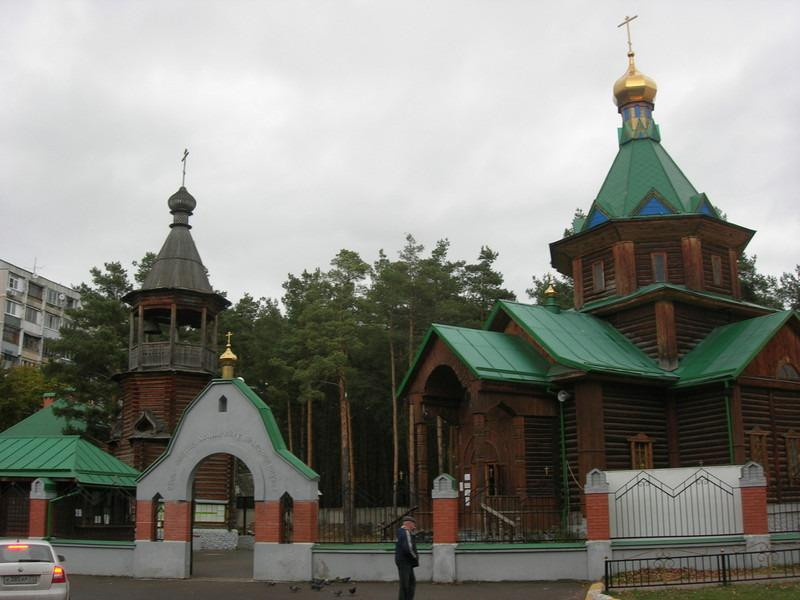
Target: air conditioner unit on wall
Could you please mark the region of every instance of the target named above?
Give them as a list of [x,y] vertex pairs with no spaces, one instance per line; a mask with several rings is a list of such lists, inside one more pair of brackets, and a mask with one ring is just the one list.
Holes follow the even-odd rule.
[[7,292],[7,296],[10,297],[17,297],[19,293],[18,291],[12,289],[8,289]]

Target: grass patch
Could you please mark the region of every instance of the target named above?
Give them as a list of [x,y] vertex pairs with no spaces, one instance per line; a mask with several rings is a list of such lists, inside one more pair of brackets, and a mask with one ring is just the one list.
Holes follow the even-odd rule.
[[621,600],[726,600],[733,598],[740,600],[760,599],[769,600],[795,600],[800,598],[800,584],[796,583],[756,584],[719,586],[689,589],[632,590],[614,593],[615,597]]

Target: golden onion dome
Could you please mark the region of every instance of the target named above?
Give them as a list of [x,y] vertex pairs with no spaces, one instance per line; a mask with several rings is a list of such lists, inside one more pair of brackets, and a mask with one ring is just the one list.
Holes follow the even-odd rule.
[[633,102],[643,102],[653,103],[657,92],[657,86],[654,80],[640,72],[636,68],[634,61],[634,52],[628,52],[629,64],[626,73],[615,82],[613,90],[615,104],[620,107]]

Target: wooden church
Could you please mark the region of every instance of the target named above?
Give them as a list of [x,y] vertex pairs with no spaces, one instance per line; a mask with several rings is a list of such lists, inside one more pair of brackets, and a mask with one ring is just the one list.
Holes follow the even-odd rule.
[[580,487],[591,469],[638,469],[761,462],[767,474],[770,503],[800,502],[800,320],[795,312],[770,309],[743,300],[736,263],[755,231],[726,221],[704,193],[699,193],[662,146],[659,128],[652,118],[657,84],[637,70],[631,50],[627,72],[614,84],[614,98],[623,122],[618,131],[619,151],[586,217],[575,221],[573,234],[550,244],[552,266],[574,282],[574,308],[562,311],[552,289],[543,306],[499,301],[481,330],[433,324],[399,390],[408,401],[410,418],[409,471],[419,504],[424,505],[433,478],[444,471],[458,479],[465,506],[475,498],[514,499],[516,506],[561,509],[579,506]]

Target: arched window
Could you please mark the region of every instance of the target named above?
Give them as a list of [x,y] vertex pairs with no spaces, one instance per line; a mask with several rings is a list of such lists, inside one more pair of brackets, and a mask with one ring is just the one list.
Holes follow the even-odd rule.
[[778,379],[793,380],[800,380],[800,374],[796,368],[789,362],[785,362],[778,368],[776,376]]

